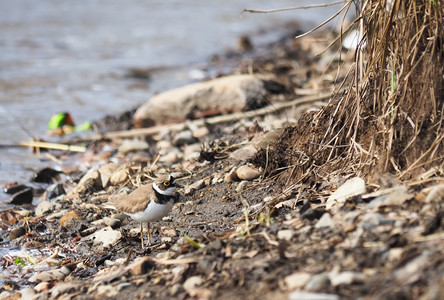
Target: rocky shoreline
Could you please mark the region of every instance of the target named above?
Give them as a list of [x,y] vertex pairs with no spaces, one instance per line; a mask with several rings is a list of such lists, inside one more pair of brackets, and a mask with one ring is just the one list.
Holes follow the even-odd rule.
[[[6,250],[0,259],[1,277],[0,299],[96,299],[100,298],[207,299],[351,299],[364,298],[387,299],[439,299],[444,297],[443,280],[444,264],[442,246],[444,235],[443,185],[434,180],[413,184],[398,181],[389,174],[384,174],[378,182],[370,182],[350,174],[336,175],[318,183],[317,190],[308,191],[302,186],[296,187],[279,176],[286,167],[269,169],[267,155],[270,147],[282,142],[283,133],[291,128],[304,113],[316,111],[325,107],[327,97],[346,76],[354,56],[343,52],[341,58],[336,57],[337,47],[330,48],[322,58],[315,56],[328,46],[332,33],[324,32],[296,41],[289,36],[263,50],[247,55],[237,57],[239,64],[226,78],[235,82],[253,80],[256,84],[229,84],[222,90],[217,87],[218,78],[175,93],[183,95],[181,102],[161,106],[174,92],[157,95],[160,104],[154,120],[149,114],[111,128],[132,128],[126,131],[110,132],[107,119],[97,123],[101,133],[86,143],[87,152],[73,156],[56,152],[61,172],[52,174],[51,181],[35,209],[17,207],[1,211],[0,244]],[[142,184],[149,183],[156,175],[172,173],[184,187],[170,215],[152,225],[154,246],[141,249],[138,224],[120,213],[102,207],[112,197],[122,197]],[[176,107],[175,115],[163,116],[161,109]],[[157,125],[146,129],[132,129],[133,124],[140,125]],[[224,102],[220,95],[234,99],[233,103]],[[214,99],[213,105],[206,106],[205,99]],[[335,63],[343,64],[339,72]],[[174,118],[175,124],[165,124]],[[109,123],[120,122],[118,117]]]

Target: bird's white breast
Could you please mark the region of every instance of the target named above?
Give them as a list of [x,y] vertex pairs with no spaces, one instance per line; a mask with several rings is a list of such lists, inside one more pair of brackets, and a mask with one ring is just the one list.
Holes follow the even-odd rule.
[[175,201],[171,200],[168,202],[164,204],[159,204],[152,200],[151,200],[149,204],[144,211],[138,212],[133,214],[127,213],[131,218],[138,222],[153,222],[159,220],[168,214],[171,210]]

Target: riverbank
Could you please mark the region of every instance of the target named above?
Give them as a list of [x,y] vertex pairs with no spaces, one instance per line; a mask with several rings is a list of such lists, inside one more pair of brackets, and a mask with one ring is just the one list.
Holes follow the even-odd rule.
[[[63,173],[54,175],[36,207],[13,208],[2,211],[1,247],[9,250],[2,254],[2,297],[9,298],[66,299],[121,298],[228,299],[310,299],[315,296],[324,299],[388,298],[431,299],[442,294],[443,254],[440,247],[443,238],[442,187],[437,179],[416,184],[399,181],[391,174],[383,174],[378,182],[331,170],[330,174],[312,174],[318,181],[308,188],[306,182],[291,181],[283,172],[298,168],[294,165],[271,165],[270,149],[282,147],[281,153],[289,152],[285,138],[300,124],[315,120],[320,112],[329,109],[330,93],[344,94],[339,88],[354,60],[352,52],[337,57],[338,45],[334,45],[321,57],[317,56],[332,41],[333,33],[323,32],[294,41],[295,32],[264,48],[214,58],[213,63],[224,64],[228,59],[237,62],[236,67],[221,75],[229,77],[239,74],[249,74],[253,77],[267,76],[267,83],[260,87],[260,107],[243,107],[238,111],[205,111],[205,122],[200,118],[168,124],[159,124],[151,130],[137,131],[132,129],[132,118],[115,116],[97,123],[98,135],[83,140],[63,139],[87,146],[84,154],[53,153]],[[184,187],[170,215],[151,225],[154,246],[141,249],[138,223],[103,206],[112,197],[119,197],[150,181],[157,174],[172,173]],[[311,159],[299,153],[300,166]],[[323,135],[319,132],[309,132],[314,135]]]

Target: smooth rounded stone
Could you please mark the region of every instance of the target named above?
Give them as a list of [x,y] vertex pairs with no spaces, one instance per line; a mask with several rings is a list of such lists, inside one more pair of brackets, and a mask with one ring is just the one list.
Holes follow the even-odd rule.
[[366,185],[364,179],[359,177],[355,177],[348,180],[329,196],[326,203],[326,209],[331,209],[333,206],[338,204],[341,205],[348,199],[354,196],[360,195],[366,193]]
[[41,201],[37,206],[35,210],[35,214],[37,217],[41,217],[61,207],[61,205],[60,204],[47,201]]
[[242,181],[237,185],[236,189],[236,193],[237,191],[238,193],[243,191],[244,190],[245,190],[248,185],[248,182],[246,181]]
[[160,231],[163,236],[172,237],[176,237],[177,235],[177,230],[175,228],[171,227],[160,227]]
[[[49,219],[58,219],[64,216],[69,210],[67,209],[62,209],[64,210],[57,211],[53,213],[46,215],[46,218]],[[59,209],[58,207],[56,210]]]
[[[182,152],[178,149],[174,147],[175,148],[169,148],[159,159],[160,162],[164,162],[173,163],[178,162],[182,157]],[[166,150],[165,148],[164,150]]]
[[305,290],[311,292],[318,292],[327,289],[330,285],[330,281],[329,277],[325,274],[315,274],[305,286]]
[[[247,75],[233,75],[202,82],[191,84],[164,92],[151,97],[148,101],[138,108],[134,116],[134,123],[136,128],[141,128],[183,119],[192,116],[198,117],[201,113],[210,111],[219,112],[230,112],[242,110],[249,106],[256,107],[263,105],[264,97],[267,93],[262,80],[255,76]],[[253,98],[255,103],[251,103]]]
[[192,193],[193,191],[202,189],[203,188],[206,186],[206,183],[204,179],[202,179],[193,183],[187,187],[185,189],[184,194],[187,195]]
[[9,239],[12,240],[13,240],[22,236],[26,234],[26,229],[24,227],[20,226],[20,227],[15,228],[10,231],[9,235]]
[[20,290],[21,298],[23,300],[32,300],[36,298],[36,293],[34,289],[29,287],[28,287]]
[[426,197],[425,200],[426,203],[435,202],[441,203],[444,199],[444,184],[438,184],[440,185],[436,185],[432,186],[430,191]]
[[285,129],[276,129],[256,137],[251,140],[251,144],[256,150],[260,150],[265,149],[270,145],[274,144],[280,137]]
[[384,225],[388,225],[394,224],[395,220],[387,218],[382,215],[378,213],[372,212],[369,213],[365,214],[362,219],[362,227],[367,230],[371,230],[373,228],[377,226]]
[[278,230],[277,235],[278,239],[283,240],[290,241],[294,235],[294,230],[290,229],[288,229]]
[[122,168],[120,169],[115,171],[111,176],[110,181],[111,185],[116,186],[122,184],[128,180],[128,172],[126,168]]
[[35,292],[40,293],[49,289],[50,287],[50,283],[48,282],[41,282],[37,284],[34,288]]
[[69,293],[77,289],[78,287],[78,283],[72,282],[58,282],[51,290],[51,296],[55,298],[56,298],[66,293]]
[[104,219],[103,217],[103,221],[106,226],[109,226],[114,229],[120,227],[121,223],[121,220],[116,218],[105,217]]
[[29,278],[30,283],[31,282],[47,282],[56,280],[57,281],[62,281],[65,277],[71,273],[71,270],[65,266],[62,267],[58,269],[55,269],[35,274]]
[[150,258],[146,256],[147,257],[138,257],[132,264],[128,266],[128,268],[133,276],[137,276],[145,274],[155,266],[155,262]]
[[294,291],[296,292],[291,292],[288,296],[288,300],[340,300],[341,298],[337,295],[333,294],[319,293],[314,293],[306,292]]
[[177,283],[173,285],[169,290],[170,296],[175,296],[181,292],[182,290],[182,285],[179,283]]
[[249,181],[253,180],[257,178],[261,175],[261,172],[258,170],[249,166],[243,165],[245,166],[241,166],[236,170],[236,174],[239,179],[244,180],[249,180]]
[[184,290],[188,292],[193,290],[200,286],[203,282],[203,278],[200,276],[190,276],[183,284],[183,286]]
[[114,230],[110,227],[109,226],[93,233],[92,236],[95,245],[99,244],[103,244],[103,247],[107,247],[112,245],[122,238],[120,237],[122,236],[120,231]]
[[166,140],[161,140],[157,142],[157,147],[159,150],[164,149],[171,148],[173,145],[170,141]]
[[209,133],[209,129],[206,127],[200,127],[193,130],[192,131],[193,136],[197,139],[207,136]]
[[56,183],[51,185],[47,188],[46,199],[47,200],[49,200],[54,199],[62,195],[65,195],[66,193],[63,183]]
[[363,273],[354,272],[348,271],[343,271],[345,272],[337,273],[333,273],[329,274],[329,278],[332,286],[347,285],[349,285],[353,283],[359,283],[363,282],[367,279],[367,275]]
[[69,211],[60,218],[60,225],[63,227],[68,228],[76,225],[81,218],[80,217],[75,211]]
[[26,188],[22,190],[17,192],[11,196],[9,203],[10,204],[20,205],[24,204],[28,204],[32,203],[33,197],[33,193],[32,188]]
[[96,299],[105,298],[113,298],[117,296],[118,295],[118,291],[117,288],[116,288],[111,285],[101,285],[97,287]]
[[122,142],[122,143],[118,148],[118,152],[123,154],[127,154],[131,152],[142,151],[149,149],[149,144],[146,142],[142,140],[136,139],[127,139]]
[[292,274],[285,277],[284,280],[286,286],[288,290],[293,291],[291,290],[299,289],[303,287],[308,283],[312,276],[310,273],[304,272],[297,272]]
[[111,162],[99,168],[99,172],[101,177],[102,185],[103,188],[105,188],[109,185],[111,177],[115,172],[121,168],[123,167],[117,163]]
[[237,175],[236,169],[232,169],[224,178],[224,180],[226,183],[230,183],[234,181],[239,181],[239,179]]
[[331,215],[328,213],[324,213],[322,216],[315,225],[315,228],[330,227],[334,226],[333,225],[333,221]]
[[194,144],[186,145],[183,150],[183,156],[185,160],[187,160],[198,159],[200,155],[201,149],[201,144],[197,143]]
[[90,189],[103,189],[102,184],[100,172],[96,168],[92,168],[81,178],[75,190],[79,193],[83,192]]
[[183,130],[185,131],[178,132],[174,138],[173,141],[173,145],[177,147],[180,147],[187,144],[192,144],[197,142],[197,139],[195,138],[190,130]]
[[247,145],[234,151],[229,155],[229,159],[236,161],[245,161],[255,156],[258,151],[253,145]]

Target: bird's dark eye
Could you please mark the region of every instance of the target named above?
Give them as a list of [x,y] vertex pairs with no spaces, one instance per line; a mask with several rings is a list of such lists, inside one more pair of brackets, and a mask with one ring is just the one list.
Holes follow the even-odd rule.
[[163,182],[163,185],[167,187],[171,185],[170,181],[166,180]]

